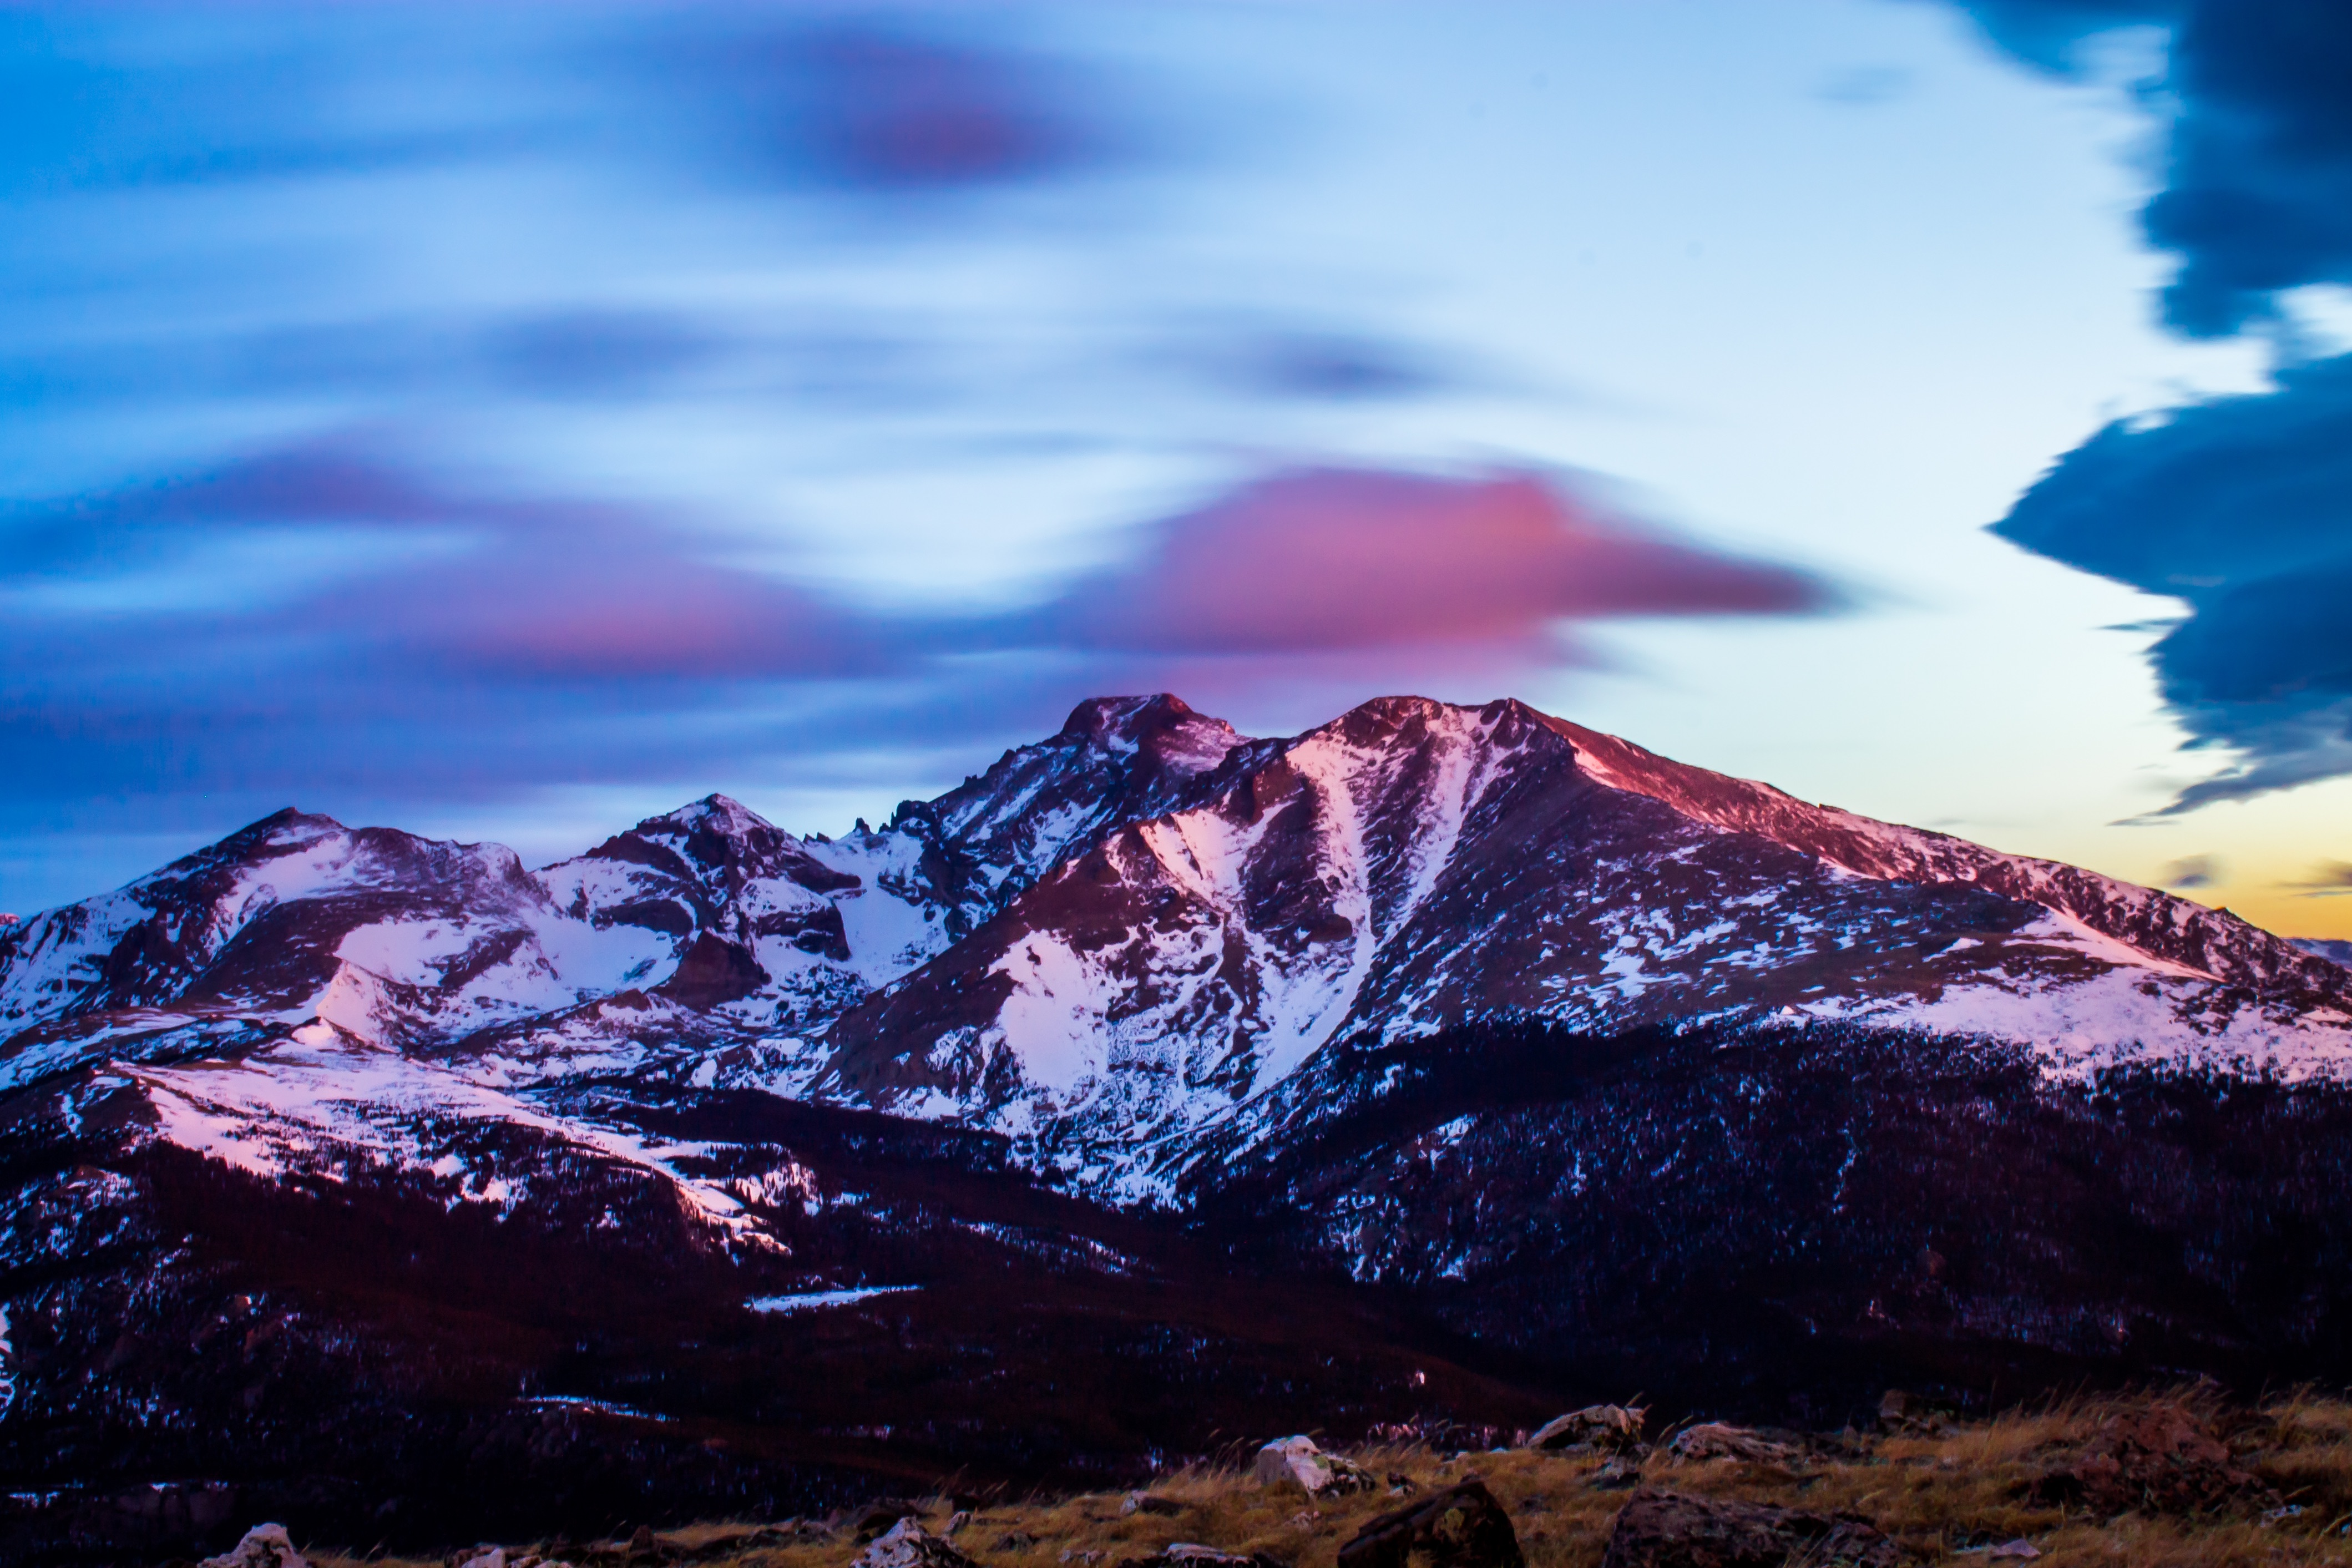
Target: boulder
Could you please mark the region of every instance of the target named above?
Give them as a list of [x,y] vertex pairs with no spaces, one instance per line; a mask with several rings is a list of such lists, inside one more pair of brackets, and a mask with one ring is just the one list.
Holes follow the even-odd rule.
[[1325,1452],[1303,1434],[1267,1442],[1256,1454],[1253,1473],[1258,1483],[1270,1486],[1296,1482],[1312,1497],[1334,1496],[1370,1489],[1378,1483],[1370,1474],[1346,1458]]
[[2275,1505],[2278,1498],[2259,1479],[2239,1467],[2227,1447],[2190,1409],[2177,1403],[2161,1402],[2113,1415],[2071,1461],[2045,1473],[2031,1485],[2033,1495],[2042,1501],[2081,1507],[2105,1519],[2133,1511],[2155,1515],[2252,1510]]
[[509,1568],[508,1555],[503,1548],[493,1546],[465,1556],[457,1568]]
[[1831,1516],[1726,1500],[1699,1498],[1660,1489],[1637,1490],[1617,1517],[1602,1561],[1602,1568],[1780,1568],[1800,1562],[1811,1568],[1897,1568],[1910,1560],[1906,1550],[1866,1521],[1849,1516]]
[[1535,1431],[1528,1439],[1528,1447],[1549,1450],[1587,1447],[1605,1452],[1627,1452],[1640,1447],[1646,1419],[1646,1407],[1595,1405],[1557,1417]]
[[1118,1568],[1286,1568],[1279,1561],[1264,1552],[1244,1555],[1226,1552],[1219,1549],[1197,1543],[1179,1542],[1171,1545],[1152,1556],[1122,1560]]
[[308,1568],[305,1560],[293,1546],[284,1526],[275,1523],[264,1523],[251,1528],[229,1552],[204,1560],[198,1568]]
[[854,1561],[851,1568],[978,1568],[972,1560],[944,1540],[927,1533],[919,1519],[909,1516],[899,1520],[891,1529],[871,1542]]
[[1754,1431],[1723,1423],[1705,1423],[1685,1429],[1667,1445],[1667,1453],[1676,1460],[1685,1462],[1726,1458],[1761,1464],[1785,1465],[1801,1458],[1801,1450],[1793,1445],[1771,1440]]
[[1416,1562],[1424,1562],[1432,1568],[1524,1568],[1524,1560],[1509,1517],[1479,1479],[1473,1477],[1410,1505],[1376,1517],[1338,1551],[1338,1568],[1412,1568]]

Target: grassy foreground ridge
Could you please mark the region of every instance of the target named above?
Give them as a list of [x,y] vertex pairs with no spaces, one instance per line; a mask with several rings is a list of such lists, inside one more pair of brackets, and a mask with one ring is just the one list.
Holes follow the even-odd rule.
[[[1193,1464],[1152,1481],[1144,1508],[1120,1492],[973,1500],[952,1489],[909,1500],[925,1528],[986,1568],[1108,1568],[1189,1542],[1239,1554],[1261,1552],[1293,1568],[1334,1568],[1339,1548],[1373,1517],[1475,1475],[1508,1512],[1529,1568],[1581,1568],[1601,1563],[1616,1517],[1636,1486],[1865,1519],[1922,1562],[2128,1565],[2139,1568],[2352,1563],[2352,1401],[2298,1394],[2251,1408],[2227,1406],[2205,1388],[2147,1398],[2089,1398],[1980,1421],[1911,1420],[1885,1432],[1809,1436],[1769,1430],[1752,1437],[1779,1450],[1765,1458],[1686,1458],[1668,1440],[1634,1455],[1525,1449],[1447,1453],[1418,1442],[1339,1449],[1379,1480],[1369,1491],[1311,1498],[1294,1482],[1267,1484],[1254,1478],[1246,1447],[1229,1462]],[[610,1541],[512,1543],[505,1548],[510,1568],[539,1559],[595,1568],[692,1563],[721,1568],[844,1568],[887,1519],[856,1510],[827,1520],[709,1522]],[[2125,1434],[2186,1418],[2226,1452],[2175,1486],[2101,1461]],[[483,1548],[425,1561],[313,1551],[313,1568],[465,1563]]]

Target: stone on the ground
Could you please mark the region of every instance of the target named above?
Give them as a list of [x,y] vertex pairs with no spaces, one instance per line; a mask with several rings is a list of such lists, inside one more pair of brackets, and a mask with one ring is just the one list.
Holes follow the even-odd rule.
[[1751,1430],[1723,1423],[1705,1423],[1685,1429],[1667,1445],[1667,1453],[1677,1460],[1685,1461],[1727,1458],[1763,1464],[1786,1464],[1801,1458],[1801,1451],[1791,1445],[1770,1440]]
[[854,1561],[851,1568],[978,1568],[972,1560],[947,1542],[926,1531],[919,1520],[910,1516],[898,1520],[890,1530],[872,1542]]
[[2104,1519],[2133,1511],[2155,1515],[2177,1515],[2263,1508],[2275,1504],[2278,1499],[2260,1479],[2237,1465],[2231,1452],[2190,1409],[2173,1402],[2158,1402],[2111,1416],[2073,1460],[2042,1475],[2032,1488],[2042,1501],[2081,1506]]
[[1324,1451],[1305,1435],[1297,1435],[1267,1443],[1257,1453],[1254,1467],[1254,1478],[1263,1485],[1298,1484],[1312,1497],[1334,1496],[1370,1489],[1377,1484],[1372,1476],[1348,1459]]
[[229,1552],[204,1560],[199,1568],[308,1568],[305,1560],[294,1548],[284,1526],[275,1523],[264,1523],[251,1528]]
[[1616,1517],[1601,1568],[1779,1568],[1800,1562],[1811,1568],[1897,1568],[1910,1560],[1906,1549],[1867,1522],[1849,1516],[1831,1516],[1719,1499],[1705,1499],[1647,1488],[1637,1491]]
[[1473,1477],[1405,1507],[1376,1517],[1338,1552],[1338,1568],[1408,1568],[1424,1559],[1432,1568],[1524,1568],[1524,1560],[1509,1516],[1477,1478]]
[[1646,1418],[1646,1407],[1595,1405],[1556,1417],[1528,1436],[1528,1447],[1549,1450],[1585,1447],[1612,1452],[1627,1451],[1640,1447]]
[[1177,1542],[1150,1556],[1123,1560],[1117,1568],[1285,1568],[1277,1560],[1263,1552],[1244,1555],[1227,1552],[1220,1549],[1198,1543]]

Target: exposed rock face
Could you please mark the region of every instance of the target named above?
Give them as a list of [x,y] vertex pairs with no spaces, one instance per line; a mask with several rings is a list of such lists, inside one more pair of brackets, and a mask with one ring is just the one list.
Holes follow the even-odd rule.
[[1151,819],[1193,804],[1237,751],[1252,744],[1223,721],[1199,715],[1172,695],[1095,699],[1077,704],[1061,731],[1045,742],[1008,752],[985,772],[930,803],[902,803],[887,831],[916,837],[930,856],[938,896],[950,911],[946,929],[959,939],[1062,862],[1128,824]]
[[1262,1447],[1254,1460],[1253,1474],[1260,1485],[1297,1484],[1311,1497],[1345,1494],[1370,1489],[1377,1484],[1374,1478],[1349,1460],[1323,1451],[1310,1437],[1301,1435],[1277,1439]]
[[1724,1500],[1701,1498],[1648,1488],[1635,1492],[1616,1518],[1601,1568],[1781,1568],[1793,1562],[1827,1568],[1899,1568],[1912,1560],[1910,1554],[1867,1521]]
[[1437,1568],[1523,1568],[1524,1561],[1510,1518],[1480,1479],[1474,1477],[1412,1504],[1377,1517],[1338,1551],[1339,1568],[1407,1568],[1418,1561]]

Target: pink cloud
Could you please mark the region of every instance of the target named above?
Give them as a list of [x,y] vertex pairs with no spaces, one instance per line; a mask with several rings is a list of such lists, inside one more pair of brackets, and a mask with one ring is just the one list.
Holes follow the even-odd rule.
[[1460,646],[1535,650],[1563,620],[1652,616],[1810,614],[1835,608],[1840,595],[1819,577],[1790,566],[1707,550],[1611,511],[1559,480],[1515,471],[1463,479],[1366,469],[1312,469],[1276,474],[1162,523],[1135,559],[1082,580],[1031,617],[1029,628],[1065,647],[1165,655],[1310,654]]

